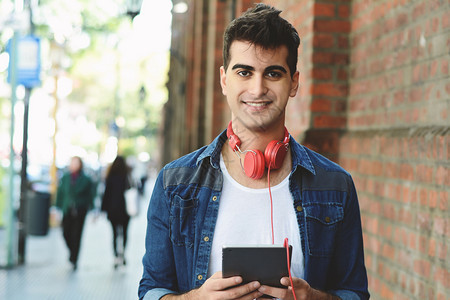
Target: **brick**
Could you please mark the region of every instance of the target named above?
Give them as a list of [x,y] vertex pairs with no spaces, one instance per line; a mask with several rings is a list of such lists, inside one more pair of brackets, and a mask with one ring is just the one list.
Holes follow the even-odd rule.
[[417,180],[421,182],[430,183],[432,183],[433,175],[433,168],[423,165],[418,165],[417,168]]
[[438,194],[436,190],[430,190],[429,193],[429,207],[432,209],[436,208],[438,203]]
[[443,236],[450,236],[450,231],[448,219],[444,218],[435,217],[434,219],[433,230],[436,234]]
[[434,273],[433,279],[441,284],[443,287],[448,288],[450,287],[450,280],[448,280],[450,277],[450,272],[447,270],[443,268],[439,267],[437,267]]
[[414,271],[420,275],[421,276],[427,278],[429,277],[431,268],[430,262],[422,259],[416,259],[414,263]]
[[349,61],[349,56],[350,55],[346,54],[327,52],[313,52],[312,62],[316,64],[324,64],[343,65],[347,65]]
[[311,111],[314,112],[327,112],[331,111],[332,106],[330,100],[326,99],[314,99],[311,103]]
[[417,213],[416,227],[422,232],[430,232],[431,230],[432,224],[431,219],[429,214],[424,212],[421,212]]
[[447,249],[448,247],[445,242],[438,242],[436,248],[437,246],[436,252],[437,258],[441,260],[445,260],[447,257]]
[[350,7],[347,5],[339,5],[338,8],[338,16],[341,18],[348,18],[350,15]]
[[346,69],[340,68],[339,70],[338,68],[337,79],[343,81],[349,80],[348,79],[348,73]]
[[318,32],[348,33],[350,32],[350,22],[345,20],[323,20],[315,19],[314,22],[313,27],[314,25],[314,30]]
[[436,240],[432,238],[430,238],[430,240],[428,242],[428,256],[433,257],[435,257],[436,253]]
[[406,180],[412,181],[414,178],[414,171],[411,165],[403,163],[403,164],[400,165],[400,178]]
[[334,45],[334,37],[332,34],[322,33],[315,33],[313,37],[313,46],[319,48],[323,48],[327,49],[328,48],[332,48]]
[[449,169],[443,166],[438,166],[435,175],[435,180],[436,184],[441,185],[447,184],[448,186],[448,182],[450,175]]
[[392,260],[396,259],[395,258],[395,248],[390,245],[386,244],[382,246],[384,247],[383,248],[382,252],[383,256]]
[[350,45],[349,44],[349,39],[347,35],[338,35],[337,40],[339,50],[340,49],[348,49]]
[[322,115],[314,117],[314,127],[317,128],[344,128],[346,123],[346,117],[342,117],[326,115]]
[[445,212],[446,211],[448,210],[448,199],[449,197],[448,192],[444,191],[440,191],[442,192],[439,192],[439,209]]
[[319,3],[315,2],[314,5],[314,15],[317,17],[331,17],[335,16],[335,12],[336,8],[334,4],[330,3]]
[[318,80],[328,80],[332,79],[332,72],[331,68],[314,68],[312,71],[312,78]]
[[311,94],[315,96],[327,96],[344,97],[348,94],[348,89],[347,85],[342,85],[330,83],[316,83],[311,86]]

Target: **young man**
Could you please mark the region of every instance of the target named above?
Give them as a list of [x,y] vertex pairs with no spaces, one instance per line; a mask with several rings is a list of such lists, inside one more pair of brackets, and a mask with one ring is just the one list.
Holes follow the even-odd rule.
[[[369,297],[364,262],[360,216],[356,193],[351,176],[337,165],[294,141],[285,128],[285,110],[289,98],[295,96],[298,89],[297,53],[300,40],[296,31],[287,21],[278,16],[280,11],[265,5],[258,5],[228,25],[224,38],[224,65],[220,70],[222,92],[226,96],[232,117],[229,127],[210,144],[165,166],[158,177],[149,206],[146,251],[143,260],[144,271],[139,288],[139,298],[144,299],[256,299],[264,294],[281,299],[293,299],[291,284],[287,276],[279,281],[289,289],[266,286],[254,281],[240,286],[242,277],[221,278],[221,249],[224,244],[282,244],[285,237],[293,245],[292,264],[293,289],[298,299],[365,299]],[[269,194],[273,201],[273,212],[271,213]]]

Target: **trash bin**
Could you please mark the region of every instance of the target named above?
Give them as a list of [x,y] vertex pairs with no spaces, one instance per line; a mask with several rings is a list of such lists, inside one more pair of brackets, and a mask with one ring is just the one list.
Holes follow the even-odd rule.
[[43,236],[47,235],[49,227],[49,220],[50,198],[50,193],[46,192],[39,191],[35,191],[31,193],[32,197],[29,198],[27,202],[27,217],[26,222],[27,234],[32,235]]

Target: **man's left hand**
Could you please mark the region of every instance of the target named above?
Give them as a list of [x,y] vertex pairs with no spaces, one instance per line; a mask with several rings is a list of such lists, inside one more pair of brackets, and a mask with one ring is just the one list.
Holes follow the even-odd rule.
[[[298,278],[293,277],[292,279],[297,300],[303,300],[307,299],[309,300],[330,299],[328,300],[336,299],[340,299],[340,298],[312,288],[304,279]],[[282,285],[286,286],[288,289],[272,287],[266,285],[262,285],[258,290],[262,293],[273,297],[278,299],[289,300],[294,299],[290,282],[289,277],[283,277],[280,281]]]

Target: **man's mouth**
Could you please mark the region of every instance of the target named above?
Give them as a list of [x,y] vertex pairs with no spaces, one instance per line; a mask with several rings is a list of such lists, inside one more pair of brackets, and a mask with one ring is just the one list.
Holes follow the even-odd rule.
[[266,106],[270,104],[270,102],[249,102],[243,101],[244,104],[254,107],[261,107]]

